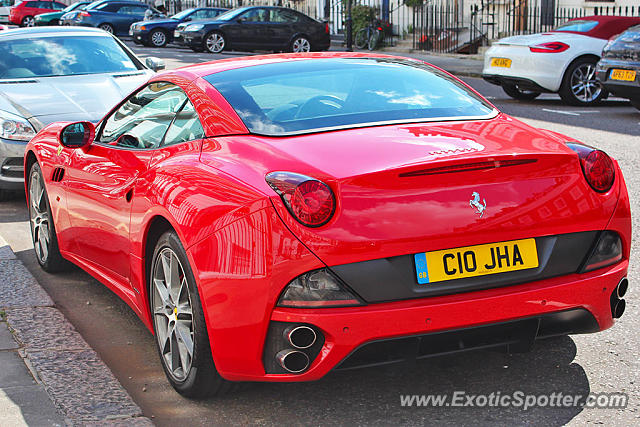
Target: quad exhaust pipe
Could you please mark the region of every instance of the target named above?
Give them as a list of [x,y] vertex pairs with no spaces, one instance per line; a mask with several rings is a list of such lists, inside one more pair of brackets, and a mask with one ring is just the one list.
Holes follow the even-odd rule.
[[629,283],[626,277],[619,282],[611,296],[610,301],[612,317],[615,318],[620,318],[624,313],[626,307],[626,303],[624,299],[622,299],[627,292]]
[[298,373],[302,372],[308,368],[309,364],[309,358],[304,352],[296,350],[286,349],[279,352],[276,356],[277,361],[283,369],[291,373]]
[[317,337],[316,332],[310,327],[303,325],[299,326],[293,326],[289,327],[284,330],[284,337],[291,345],[297,349],[305,349],[309,348],[315,344]]

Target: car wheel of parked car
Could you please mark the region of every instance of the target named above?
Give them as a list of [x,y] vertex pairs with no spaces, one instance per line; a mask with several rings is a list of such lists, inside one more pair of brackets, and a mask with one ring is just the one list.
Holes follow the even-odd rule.
[[229,388],[230,383],[224,380],[218,373],[213,362],[204,315],[194,277],[185,251],[175,231],[168,231],[160,237],[154,251],[150,275],[150,306],[157,346],[163,368],[170,383],[181,394],[188,397],[204,397],[217,394]]
[[311,50],[311,45],[309,41],[306,37],[300,37],[297,37],[291,42],[290,51],[295,53],[306,52],[310,52]]
[[593,58],[582,58],[577,60],[569,66],[563,78],[563,82],[560,89],[559,94],[563,101],[570,105],[582,106],[595,105],[601,101],[605,94],[605,90],[598,81],[596,77],[596,67],[597,59]]
[[114,34],[114,28],[111,24],[105,23],[101,24],[97,27],[111,34]]
[[149,45],[155,47],[162,47],[166,46],[167,42],[167,37],[166,33],[162,30],[158,29],[159,30],[154,30],[149,36]]
[[224,37],[221,33],[213,31],[207,34],[204,39],[204,48],[211,53],[219,53],[223,51],[225,47],[226,42]]
[[28,182],[28,207],[32,238],[37,260],[43,269],[48,272],[55,272],[63,270],[69,265],[60,254],[58,244],[57,237],[49,203],[48,195],[45,186],[41,169],[37,163],[34,163],[30,171]]
[[26,16],[22,19],[21,26],[24,27],[33,27],[35,24],[35,20],[33,16]]
[[541,93],[539,92],[523,90],[519,89],[516,85],[508,85],[504,84],[506,85],[502,85],[502,88],[505,93],[512,98],[519,100],[532,100],[538,97]]

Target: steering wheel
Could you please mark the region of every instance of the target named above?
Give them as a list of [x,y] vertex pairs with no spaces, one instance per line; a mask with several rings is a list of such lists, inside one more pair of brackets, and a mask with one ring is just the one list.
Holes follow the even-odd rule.
[[301,105],[293,118],[307,118],[313,115],[318,107],[323,108],[325,112],[328,107],[337,111],[341,110],[344,106],[345,102],[336,96],[332,95],[318,95],[310,98]]
[[116,142],[114,145],[123,147],[140,148],[145,148],[144,144],[136,137],[132,135],[126,133],[117,138]]

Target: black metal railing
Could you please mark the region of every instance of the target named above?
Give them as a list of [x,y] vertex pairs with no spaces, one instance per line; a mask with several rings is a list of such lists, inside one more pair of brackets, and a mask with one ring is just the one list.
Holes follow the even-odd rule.
[[463,11],[458,1],[453,0],[447,0],[438,2],[429,2],[413,9],[413,43],[414,49],[438,52],[454,52],[461,48],[468,40],[469,27],[465,25]]

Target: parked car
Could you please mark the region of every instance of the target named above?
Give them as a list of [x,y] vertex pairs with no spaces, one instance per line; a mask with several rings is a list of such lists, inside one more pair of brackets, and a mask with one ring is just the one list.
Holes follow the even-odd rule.
[[179,34],[183,43],[195,51],[201,51],[205,50],[212,53],[219,53],[225,50],[265,50],[303,52],[327,50],[330,44],[329,28],[327,23],[321,23],[301,13],[291,9],[279,7],[265,7],[259,6],[238,8],[227,12],[219,16],[215,20],[193,23],[186,26]]
[[341,52],[252,56],[193,65],[157,75],[110,111],[97,126],[87,122],[57,123],[47,126],[28,144],[25,159],[28,204],[36,258],[45,271],[58,271],[69,260],[83,268],[125,300],[153,333],[167,379],[177,391],[192,398],[224,393],[229,381],[314,381],[331,371],[403,361],[476,348],[503,347],[524,352],[542,337],[601,331],[612,326],[624,311],[631,238],[630,202],[620,166],[606,154],[564,135],[535,128],[505,115],[457,78],[419,60],[384,55]]
[[56,1],[29,0],[27,1],[23,1],[10,9],[9,18],[9,23],[10,23],[24,27],[30,27],[35,25],[35,21],[34,17],[44,13],[62,10],[68,6],[63,3]]
[[24,189],[22,160],[26,143],[43,127],[50,122],[85,120],[96,122],[123,97],[149,78],[154,73],[149,67],[162,68],[158,59],[147,59],[147,66],[142,62],[118,39],[100,30],[92,29],[60,27],[38,27],[26,29],[15,29],[0,32],[0,136],[0,200],[7,195],[7,191]]
[[640,110],[640,25],[630,28],[626,31],[608,43],[603,50],[602,54],[602,58],[599,62],[596,69],[598,79],[605,88],[616,96],[629,99],[632,105],[636,108]]
[[76,10],[81,10],[87,5],[91,4],[91,1],[79,1],[81,2],[74,3],[68,6],[64,9],[60,11],[45,13],[35,16],[35,26],[41,26],[60,25],[60,18],[66,13]]
[[168,18],[164,19],[158,19],[147,21],[137,22],[131,25],[129,33],[132,36],[135,43],[155,47],[163,47],[172,42],[173,38],[174,32],[178,24],[185,22],[190,22],[204,20],[210,20],[227,11],[229,9],[205,7],[203,8],[197,8],[187,9]]
[[640,24],[640,17],[602,16],[589,16],[570,20],[550,32],[539,34],[515,36],[501,39],[492,45],[485,54],[483,76],[486,81],[501,86],[507,95],[516,99],[533,99],[545,92],[557,92],[565,103],[572,105],[585,106],[597,104],[607,95],[596,78],[595,68],[603,49],[609,38],[624,31],[631,26]]
[[65,23],[76,26],[82,26],[95,27],[116,35],[127,35],[130,27],[134,23],[142,20],[147,10],[152,7],[142,2],[127,0],[101,0],[93,3],[78,13],[73,18],[65,17]]
[[10,8],[16,5],[22,1],[23,0],[0,0],[0,22],[3,23],[9,23],[9,18]]

